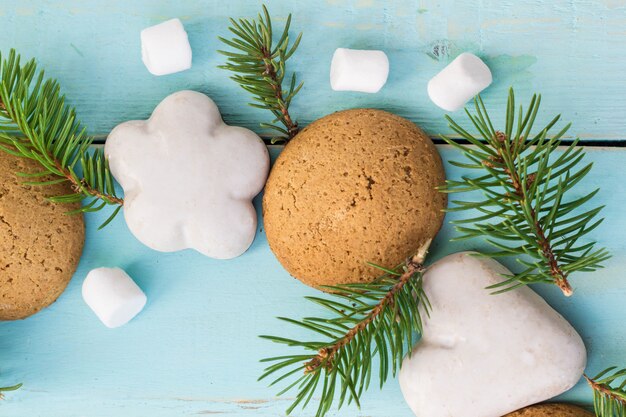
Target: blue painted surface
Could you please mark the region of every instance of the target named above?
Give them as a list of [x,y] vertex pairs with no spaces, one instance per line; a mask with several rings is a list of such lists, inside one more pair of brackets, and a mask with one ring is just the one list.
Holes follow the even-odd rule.
[[[293,113],[304,124],[338,109],[370,106],[390,110],[418,122],[432,136],[449,131],[442,118],[443,112],[431,103],[426,95],[426,82],[457,55],[466,50],[482,56],[493,70],[495,81],[484,97],[495,108],[502,109],[508,87],[513,84],[523,96],[538,90],[544,94],[545,118],[561,112],[567,120],[576,120],[574,134],[593,139],[621,139],[625,137],[623,116],[626,112],[626,72],[623,58],[626,54],[626,4],[620,0],[531,0],[524,2],[509,0],[453,1],[429,0],[350,0],[306,1],[272,0],[267,2],[277,27],[290,11],[294,14],[293,33],[304,31],[301,47],[289,65],[306,84],[293,105]],[[79,114],[94,134],[104,135],[122,120],[145,118],[163,97],[179,89],[188,88],[207,92],[221,108],[227,122],[256,128],[267,115],[241,104],[248,101],[247,93],[234,85],[225,71],[215,68],[225,60],[216,50],[225,47],[216,38],[228,34],[228,17],[251,17],[259,11],[260,1],[189,0],[185,1],[149,0],[25,0],[15,1],[1,0],[0,5],[0,50],[16,47],[27,57],[37,57],[50,75],[59,78],[70,100],[80,110]],[[181,18],[189,34],[194,54],[192,70],[163,77],[151,77],[141,62],[139,33],[142,28],[176,16]],[[328,79],[330,60],[336,47],[383,49],[389,55],[391,71],[387,85],[376,95],[331,91]]]
[[[264,233],[260,232],[250,250],[237,259],[229,261],[211,260],[192,251],[164,254],[152,251],[141,245],[129,232],[121,215],[104,232],[95,230],[107,213],[98,213],[87,217],[87,241],[79,268],[67,290],[54,305],[25,321],[0,323],[0,361],[3,379],[25,381],[23,390],[10,394],[0,409],[1,416],[94,417],[148,415],[158,417],[221,413],[235,415],[274,416],[283,414],[290,400],[274,398],[275,390],[255,381],[262,371],[258,359],[279,354],[285,350],[258,339],[257,334],[298,335],[299,329],[287,327],[274,316],[300,317],[320,312],[315,306],[304,303],[302,297],[316,292],[291,277],[283,270],[268,247]],[[626,226],[622,209],[626,203],[626,174],[621,168],[626,160],[626,150],[617,151],[591,149],[587,158],[596,165],[583,185],[583,189],[603,183],[598,202],[607,204],[604,214],[609,219],[590,236],[609,247],[614,255],[603,272],[578,275],[573,278],[575,296],[566,299],[555,286],[537,286],[537,290],[576,327],[583,337],[589,351],[589,371],[593,373],[611,364],[625,363],[626,329],[622,320],[626,287],[623,265],[626,261]],[[82,301],[80,287],[88,270],[101,266],[124,267],[146,292],[150,302],[141,315],[124,327],[113,330],[105,328]],[[375,387],[365,395],[361,411],[347,408],[334,415],[351,416],[411,416],[393,379],[379,392]],[[454,232],[447,222],[433,245],[431,261],[458,250],[488,249],[481,241],[449,244]],[[583,383],[562,397],[571,401],[589,403],[591,394]],[[447,147],[439,147],[445,160],[458,159],[458,153]],[[458,177],[461,172],[447,164],[447,176]],[[308,416],[314,413],[309,410],[295,415]]]
[[[28,320],[0,324],[0,382],[24,381],[25,387],[0,403],[0,416],[15,417],[185,416],[221,414],[243,416],[282,416],[291,399],[275,399],[275,391],[256,381],[262,367],[257,360],[278,353],[276,346],[256,338],[259,333],[297,335],[297,329],[286,329],[274,316],[302,316],[319,311],[312,305],[303,304],[302,296],[315,292],[287,275],[270,251],[262,231],[246,255],[231,261],[212,260],[190,251],[162,255],[141,245],[128,231],[121,215],[103,231],[95,231],[107,213],[87,216],[87,240],[80,266],[68,289],[54,305]],[[481,54],[492,67],[496,81],[484,95],[489,108],[501,111],[506,89],[512,83],[524,102],[535,89],[544,93],[545,119],[559,112],[574,123],[573,132],[591,139],[626,139],[623,116],[626,112],[625,30],[626,10],[620,1],[524,2],[486,0],[476,3],[431,0],[294,2],[273,0],[268,5],[278,18],[294,12],[294,28],[305,31],[301,52],[293,59],[293,67],[306,84],[292,110],[304,124],[334,110],[365,105],[388,109],[413,119],[433,135],[447,132],[439,110],[426,98],[425,85],[428,79],[463,49]],[[37,57],[49,74],[59,78],[69,98],[93,134],[104,135],[118,122],[147,116],[159,100],[177,89],[190,88],[209,93],[221,107],[227,122],[255,127],[266,115],[242,105],[249,98],[215,66],[224,60],[214,52],[219,46],[215,37],[226,32],[227,16],[249,16],[259,9],[258,1],[108,1],[82,0],[1,2],[0,13],[0,51],[16,46],[24,55]],[[626,172],[626,149],[593,148],[587,157],[596,164],[580,191],[601,185],[598,202],[606,205],[606,221],[593,235],[614,254],[603,272],[574,276],[575,296],[568,300],[555,288],[541,286],[536,289],[580,331],[589,349],[591,373],[613,364],[626,365],[626,327],[623,323],[626,284],[623,265],[626,261]],[[150,301],[143,313],[126,326],[112,331],[102,326],[81,299],[80,286],[88,270],[101,266],[123,266],[146,292]],[[150,75],[140,62],[139,29],[173,16],[181,16],[189,32],[194,52],[194,69],[158,79]],[[392,70],[389,82],[380,94],[333,93],[328,86],[328,66],[333,49],[340,46],[384,49],[389,54]],[[331,416],[410,416],[395,380],[389,382],[381,392],[374,388],[364,396],[361,411],[349,407]],[[453,232],[447,224],[434,243],[432,260],[461,249],[484,249],[482,242],[447,243]],[[562,398],[589,404],[590,392],[582,383]],[[439,147],[445,160],[459,156],[448,147]],[[449,177],[458,177],[461,172],[447,165]],[[295,414],[310,417],[312,410]]]

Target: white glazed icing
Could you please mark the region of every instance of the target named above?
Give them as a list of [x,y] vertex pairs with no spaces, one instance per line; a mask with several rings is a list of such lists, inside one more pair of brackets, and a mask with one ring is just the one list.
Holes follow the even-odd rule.
[[119,125],[108,136],[105,149],[112,173],[124,190],[124,215],[130,231],[145,245],[159,251],[169,252],[192,248],[212,258],[227,259],[242,255],[251,244],[256,233],[257,219],[252,200],[263,188],[269,169],[269,155],[266,147],[260,138],[250,130],[225,124],[215,103],[204,94],[191,91],[180,91],[169,96],[160,103],[147,121],[130,121]]
[[445,257],[430,267],[424,278],[424,288],[433,307],[430,318],[424,316],[424,336],[414,349],[412,355],[403,361],[399,381],[405,399],[417,417],[498,417],[526,406],[549,399],[573,387],[581,377],[586,363],[586,351],[581,338],[569,323],[527,286],[495,296],[485,288],[502,280],[501,273],[510,273],[502,265],[491,259],[474,257],[466,251]]

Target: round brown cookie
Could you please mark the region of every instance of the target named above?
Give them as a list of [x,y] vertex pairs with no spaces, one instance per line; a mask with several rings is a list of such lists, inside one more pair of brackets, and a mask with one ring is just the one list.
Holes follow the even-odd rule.
[[365,264],[370,262],[387,267],[394,267],[413,254],[426,240],[435,237],[443,221],[446,196],[435,189],[446,180],[441,159],[431,139],[412,122],[387,112],[373,109],[355,109],[335,113],[315,121],[290,141],[276,161],[267,182],[263,202],[264,223],[269,245],[281,263],[291,275],[312,286],[367,282],[380,275],[380,271]]
[[0,320],[13,320],[28,317],[54,302],[65,289],[76,268],[82,251],[84,240],[84,225],[82,215],[70,215],[64,214],[69,210],[77,209],[78,205],[64,205],[52,203],[45,199],[45,196],[71,194],[73,191],[68,183],[45,186],[26,186],[22,184],[23,180],[15,175],[16,172],[34,173],[41,171],[41,167],[33,160],[13,156],[0,151]]
[[504,417],[593,417],[595,414],[579,407],[567,404],[540,404],[538,405],[534,405],[508,414]]

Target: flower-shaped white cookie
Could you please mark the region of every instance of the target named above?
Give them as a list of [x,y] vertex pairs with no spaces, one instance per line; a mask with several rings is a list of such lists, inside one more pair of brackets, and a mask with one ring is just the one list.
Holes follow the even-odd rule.
[[147,121],[130,121],[118,125],[108,136],[105,149],[112,173],[124,190],[124,215],[129,229],[143,243],[153,249],[167,252],[192,248],[211,258],[226,259],[241,255],[251,244],[255,236],[257,220],[252,200],[263,188],[269,171],[269,156],[266,146],[256,134],[248,129],[226,125],[222,120],[219,110],[213,101],[204,94],[191,91],[181,91],[170,95],[161,102]]

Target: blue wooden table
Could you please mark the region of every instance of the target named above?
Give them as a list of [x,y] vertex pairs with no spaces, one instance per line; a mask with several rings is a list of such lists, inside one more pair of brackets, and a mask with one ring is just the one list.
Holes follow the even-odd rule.
[[[420,124],[431,135],[448,132],[442,112],[427,99],[425,82],[463,50],[481,55],[492,69],[495,81],[483,96],[500,123],[508,86],[514,85],[519,100],[527,102],[533,91],[544,93],[543,122],[558,113],[574,123],[571,132],[592,144],[600,141],[613,147],[589,147],[587,159],[596,163],[579,192],[601,185],[598,203],[606,204],[605,221],[591,236],[614,253],[603,272],[574,276],[575,296],[566,300],[555,287],[535,288],[580,331],[588,348],[590,374],[610,365],[626,366],[626,326],[624,322],[626,291],[626,148],[617,147],[626,136],[626,8],[621,0],[549,1],[532,0],[525,2],[486,0],[471,2],[398,0],[394,1],[356,0],[301,1],[271,0],[268,7],[278,23],[293,11],[293,28],[304,32],[302,44],[291,65],[306,85],[292,106],[301,125],[339,109],[369,106],[393,111]],[[261,230],[250,250],[237,260],[213,261],[192,251],[167,254],[154,252],[141,245],[129,232],[121,215],[103,231],[95,230],[107,213],[87,216],[87,240],[80,266],[67,290],[53,306],[26,321],[0,323],[0,385],[23,381],[25,386],[0,403],[0,417],[142,416],[161,417],[202,415],[281,416],[292,398],[275,398],[275,390],[255,381],[263,369],[257,360],[282,352],[276,346],[258,339],[257,334],[297,334],[297,330],[285,328],[274,316],[304,316],[318,310],[302,302],[302,297],[316,292],[290,277],[276,261]],[[227,17],[251,16],[261,8],[257,1],[198,0],[182,2],[159,0],[115,1],[78,0],[0,1],[0,51],[14,47],[28,57],[36,57],[49,75],[58,78],[91,133],[103,139],[112,127],[125,120],[146,117],[157,103],[169,93],[184,88],[206,92],[218,103],[227,122],[254,128],[268,116],[245,105],[249,97],[215,67],[224,59],[214,51],[221,47],[216,38],[227,33]],[[143,313],[126,326],[113,330],[105,328],[81,300],[80,288],[87,271],[98,266],[123,266],[146,292],[149,300]],[[331,92],[328,80],[330,59],[336,47],[373,48],[386,50],[392,68],[387,86],[377,95]],[[192,70],[160,78],[151,76],[140,61],[139,30],[172,17],[180,17],[187,28],[194,53]],[[374,387],[363,398],[361,411],[348,407],[330,415],[411,417],[394,379],[381,391]],[[447,223],[433,246],[433,260],[460,249],[486,249],[482,241],[449,244],[454,232]],[[582,383],[562,397],[566,400],[590,404],[591,394]],[[445,161],[460,156],[446,146],[439,147]],[[446,164],[447,176],[459,177],[459,170]],[[312,410],[294,414],[310,417]],[[271,148],[274,158],[281,148]]]

